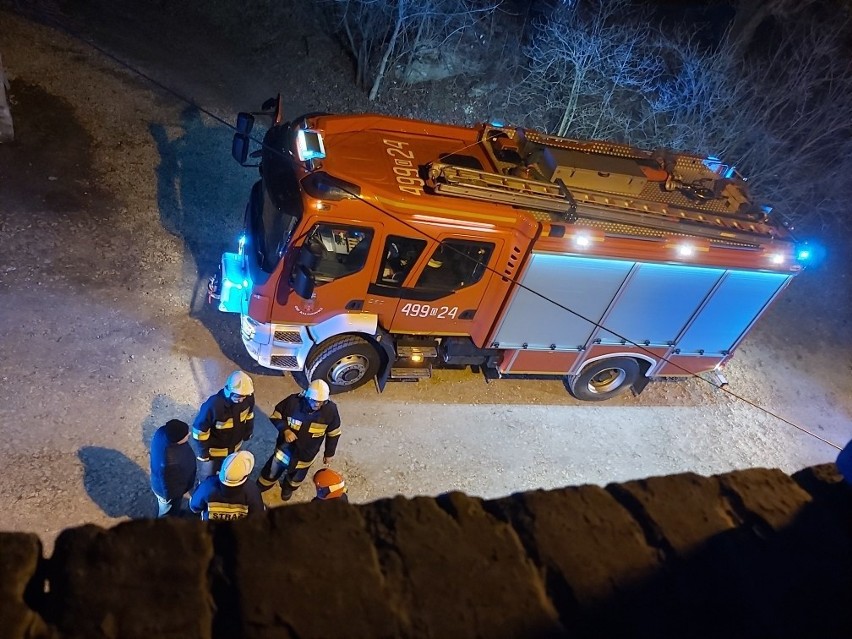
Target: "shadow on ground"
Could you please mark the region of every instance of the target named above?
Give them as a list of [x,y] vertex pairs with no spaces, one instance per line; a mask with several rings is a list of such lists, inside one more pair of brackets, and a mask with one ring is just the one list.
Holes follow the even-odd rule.
[[159,152],[160,162],[157,168],[158,207],[163,228],[182,239],[192,258],[195,280],[189,311],[191,317],[201,322],[214,338],[225,356],[237,366],[254,374],[271,374],[268,370],[260,367],[247,355],[240,339],[238,315],[220,313],[207,299],[207,280],[216,272],[223,252],[236,250],[237,238],[241,230],[250,184],[258,178],[256,172],[238,166],[230,156],[231,130],[224,125],[207,119],[197,107],[187,106],[181,111],[179,123],[171,127],[158,123],[150,123],[149,130]]
[[108,516],[114,518],[128,517],[135,518],[153,517],[156,513],[156,501],[150,490],[148,473],[122,453],[113,449],[94,446],[80,448],[78,455],[83,464],[84,476],[84,487],[92,500]]

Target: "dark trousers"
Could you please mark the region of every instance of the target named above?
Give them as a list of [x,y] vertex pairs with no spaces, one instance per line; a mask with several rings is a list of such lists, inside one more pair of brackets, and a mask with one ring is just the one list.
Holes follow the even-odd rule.
[[296,491],[306,477],[313,461],[299,461],[295,449],[287,447],[283,449],[277,449],[264,466],[257,481],[259,488],[263,491],[271,489],[279,480],[285,490]]

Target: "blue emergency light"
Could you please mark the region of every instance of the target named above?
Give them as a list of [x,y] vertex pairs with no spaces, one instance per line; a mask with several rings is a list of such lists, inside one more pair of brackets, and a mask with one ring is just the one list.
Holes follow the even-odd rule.
[[298,156],[301,161],[308,161],[316,159],[326,158],[323,140],[320,132],[308,129],[299,129],[297,133],[296,141]]
[[821,263],[825,257],[826,251],[822,246],[808,242],[797,244],[795,251],[795,258],[797,262],[803,266],[815,266]]

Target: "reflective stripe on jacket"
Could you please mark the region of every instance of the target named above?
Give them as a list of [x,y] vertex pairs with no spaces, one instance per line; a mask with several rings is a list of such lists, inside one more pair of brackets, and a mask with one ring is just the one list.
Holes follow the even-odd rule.
[[325,456],[330,457],[334,456],[341,431],[339,412],[335,403],[329,400],[316,411],[311,411],[307,401],[301,394],[294,394],[287,397],[276,405],[270,416],[270,420],[279,432],[276,444],[277,450],[284,450],[286,442],[282,433],[288,428],[296,434],[297,440],[290,445],[296,449],[299,463],[304,465],[296,467],[308,467],[319,452],[324,440],[325,442]]
[[225,486],[215,475],[208,478],[200,484],[193,494],[190,501],[190,507],[193,512],[200,513],[203,520],[217,521],[229,521],[262,514],[265,509],[259,489],[254,481],[248,480],[239,486]]
[[241,403],[234,403],[225,398],[225,390],[220,390],[218,393],[208,398],[201,407],[191,429],[191,434],[196,456],[200,459],[206,459],[210,457],[224,457],[240,448],[243,442],[251,438],[254,428],[254,413],[255,399],[253,395],[247,396]]

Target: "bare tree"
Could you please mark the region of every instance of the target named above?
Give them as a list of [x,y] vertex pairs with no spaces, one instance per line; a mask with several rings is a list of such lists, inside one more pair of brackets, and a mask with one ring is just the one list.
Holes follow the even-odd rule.
[[735,163],[749,178],[755,193],[784,211],[795,221],[822,221],[845,214],[847,191],[852,185],[852,68],[844,41],[849,32],[841,13],[778,24],[766,49],[743,59],[740,37],[732,33],[713,49],[683,34],[661,34],[631,17],[625,2],[606,3],[601,0],[576,0],[558,5],[548,20],[540,20],[527,48],[527,73],[513,89],[508,101],[521,121],[557,134],[574,137],[614,139],[647,148],[665,147],[718,156]]
[[356,66],[356,85],[363,87],[367,85],[371,67],[376,58],[376,51],[385,35],[390,30],[393,19],[387,3],[383,0],[332,0],[332,11],[336,30],[344,35],[346,43],[355,60]]
[[408,17],[407,9],[410,5],[410,0],[396,0],[397,4],[390,37],[382,53],[371,89],[369,93],[369,98],[371,101],[376,99],[380,87],[385,75],[389,58],[396,49],[400,34],[405,28]]
[[849,171],[852,154],[852,67],[847,50],[848,24],[839,14],[820,21],[791,21],[778,35],[770,57],[743,65],[750,93],[743,106],[754,115],[761,137],[752,145],[733,145],[731,151],[749,172],[756,189],[782,204],[793,220],[819,219],[824,222],[828,217],[848,216],[848,191],[852,186],[852,175]]
[[560,3],[546,18],[538,20],[533,36],[525,49],[528,64],[526,76],[510,92],[508,101],[523,110],[526,119],[557,134],[591,137],[620,137],[635,116],[624,104],[640,97],[654,87],[662,69],[659,60],[642,54],[653,35],[651,30],[637,22],[632,26],[619,23],[615,17],[628,11],[628,0],[593,0],[589,2]]
[[680,37],[666,37],[660,34],[655,40],[647,44],[641,54],[657,59],[666,69],[655,78],[654,86],[634,102],[641,107],[632,129],[624,132],[624,140],[643,147],[662,147],[687,150],[698,153],[725,155],[738,146],[744,131],[750,131],[758,135],[756,118],[745,106],[752,93],[750,80],[744,76],[741,61],[727,43],[712,50],[701,46],[688,35]]
[[453,65],[463,69],[463,58],[457,49],[465,43],[478,41],[477,34],[487,29],[489,19],[501,0],[330,0],[333,4],[333,13],[337,30],[341,33],[356,62],[356,74],[359,85],[370,87],[369,96],[372,101],[376,99],[385,80],[392,71],[403,84],[411,81],[411,69],[416,62],[428,59],[438,64]]

